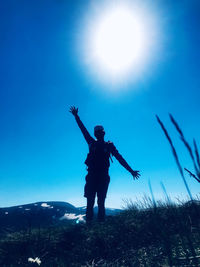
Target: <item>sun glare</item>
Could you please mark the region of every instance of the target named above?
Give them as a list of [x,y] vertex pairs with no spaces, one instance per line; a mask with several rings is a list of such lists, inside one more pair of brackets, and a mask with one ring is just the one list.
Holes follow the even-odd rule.
[[97,23],[95,31],[91,41],[93,50],[93,56],[100,68],[104,69],[112,75],[113,74],[118,75],[122,74],[131,68],[136,61],[139,60],[143,53],[145,45],[145,40],[143,32],[141,25],[137,19],[130,10],[123,8],[116,8],[106,15]]
[[103,7],[91,16],[87,28],[85,40],[85,60],[90,67],[91,72],[97,74],[100,78],[102,80],[112,81],[112,83],[123,81],[129,79],[129,77],[136,77],[144,68],[153,52],[153,47],[155,30],[153,27],[151,16],[148,16],[146,12],[142,12],[140,7],[135,8],[131,5],[122,3]]

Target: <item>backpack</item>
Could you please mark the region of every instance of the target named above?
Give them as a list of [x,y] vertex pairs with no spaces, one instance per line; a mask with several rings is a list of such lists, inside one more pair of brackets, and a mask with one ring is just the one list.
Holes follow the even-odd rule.
[[108,141],[109,142],[100,143],[96,141],[93,141],[89,146],[89,152],[85,161],[86,166],[87,164],[88,169],[96,171],[107,171],[110,165],[110,158],[112,162],[111,153],[110,145],[112,143]]

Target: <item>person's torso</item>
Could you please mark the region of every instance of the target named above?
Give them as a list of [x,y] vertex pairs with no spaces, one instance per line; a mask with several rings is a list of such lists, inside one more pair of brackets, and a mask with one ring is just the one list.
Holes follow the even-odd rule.
[[109,142],[102,142],[94,141],[89,147],[89,152],[86,159],[85,164],[87,165],[88,169],[89,170],[99,172],[107,172],[109,168],[110,164],[109,159],[111,154]]

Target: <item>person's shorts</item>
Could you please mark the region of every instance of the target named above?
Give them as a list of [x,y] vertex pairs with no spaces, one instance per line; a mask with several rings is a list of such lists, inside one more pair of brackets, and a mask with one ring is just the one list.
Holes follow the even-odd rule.
[[86,182],[84,190],[84,197],[88,198],[89,197],[95,197],[97,193],[97,197],[100,198],[106,198],[108,187],[110,180],[110,178],[108,174],[92,174],[88,173],[88,174],[86,177]]

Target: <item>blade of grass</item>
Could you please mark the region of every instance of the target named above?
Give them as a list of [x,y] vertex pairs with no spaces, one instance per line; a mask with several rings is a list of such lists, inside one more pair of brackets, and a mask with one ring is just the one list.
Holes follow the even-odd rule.
[[168,203],[169,204],[171,204],[171,200],[168,194],[167,193],[166,189],[163,183],[164,182],[160,182],[162,188]]
[[155,209],[157,207],[156,203],[153,192],[150,180],[149,179],[148,183],[151,195],[152,199],[152,201]]
[[200,179],[198,178],[191,172],[186,168],[184,168],[186,172],[187,171],[190,175],[191,176],[194,178],[200,183]]
[[164,126],[164,125],[158,116],[156,115],[157,120],[161,127],[167,139],[170,144],[172,151],[174,157],[178,168],[183,180],[185,186],[189,196],[192,201],[193,199],[191,192],[184,176],[183,170],[180,163],[177,153],[170,137],[165,127]]
[[195,139],[193,141],[196,157],[197,163],[200,170],[200,158],[197,146]]
[[183,133],[180,128],[178,124],[171,114],[169,114],[171,120],[177,131],[179,132],[181,141],[183,142],[187,149],[189,153],[193,163],[195,170],[195,171],[198,175],[198,169],[196,164],[194,155],[191,147],[187,141],[186,140]]

